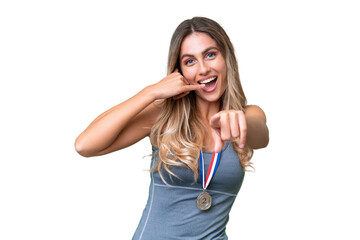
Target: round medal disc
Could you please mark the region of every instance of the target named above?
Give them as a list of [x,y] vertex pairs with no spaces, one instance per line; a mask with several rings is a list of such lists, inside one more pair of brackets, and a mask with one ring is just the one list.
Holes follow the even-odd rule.
[[207,210],[211,207],[212,203],[212,198],[208,192],[204,191],[197,197],[196,204],[197,208],[200,210]]

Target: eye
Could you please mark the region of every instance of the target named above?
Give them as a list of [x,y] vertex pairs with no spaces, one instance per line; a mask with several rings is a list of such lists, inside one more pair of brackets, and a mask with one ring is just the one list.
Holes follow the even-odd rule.
[[206,54],[206,58],[208,59],[212,59],[216,57],[217,54],[214,52],[210,52]]
[[195,62],[194,59],[189,59],[185,61],[184,62],[185,65],[190,65],[194,63]]

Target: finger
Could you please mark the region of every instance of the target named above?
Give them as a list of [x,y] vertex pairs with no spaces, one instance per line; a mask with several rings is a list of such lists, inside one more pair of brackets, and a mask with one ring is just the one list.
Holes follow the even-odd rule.
[[230,140],[231,136],[230,129],[229,115],[227,114],[223,114],[221,117],[220,121],[220,125],[221,139],[224,140]]
[[[187,81],[189,80],[184,77],[186,76],[181,75],[183,76],[183,80],[186,84],[191,85],[190,81]],[[195,84],[198,85],[200,84]],[[205,87],[205,84],[204,85]]]
[[213,115],[210,120],[210,124],[211,128],[220,128],[220,119],[221,117],[219,113],[218,113],[214,115]]
[[198,90],[203,89],[201,88],[205,87],[205,84],[197,84],[195,85],[186,85],[183,87],[184,93],[185,91],[188,92]]
[[190,92],[191,91],[198,90],[202,88],[204,84],[200,84],[202,85],[184,85],[182,88],[183,92],[173,97],[174,101],[175,100],[179,99],[189,94]]
[[174,73],[175,73],[179,72],[178,68],[175,68]]
[[247,133],[247,125],[245,116],[243,112],[242,111],[239,115],[239,122],[240,132],[239,147],[242,148],[245,146],[246,139]]
[[230,124],[231,138],[238,138],[240,135],[240,125],[237,113],[235,112],[230,112],[229,114],[230,120],[229,118]]
[[173,97],[174,101],[175,100],[182,98],[187,95],[189,94],[189,92],[185,92],[183,93],[182,93]]
[[215,144],[214,146],[214,150],[217,154],[218,153],[222,150],[223,146],[223,143],[221,139],[219,130],[217,129],[213,129],[212,127],[212,133]]

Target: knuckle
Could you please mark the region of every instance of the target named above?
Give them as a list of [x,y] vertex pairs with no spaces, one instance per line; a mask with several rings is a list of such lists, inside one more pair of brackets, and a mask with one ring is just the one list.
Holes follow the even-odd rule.
[[224,129],[221,133],[221,139],[224,140],[230,140],[231,136],[230,132],[225,130]]
[[243,118],[245,116],[244,112],[240,110],[241,111],[237,111],[236,113],[239,118]]
[[229,135],[222,135],[221,139],[225,141],[227,141],[231,139]]

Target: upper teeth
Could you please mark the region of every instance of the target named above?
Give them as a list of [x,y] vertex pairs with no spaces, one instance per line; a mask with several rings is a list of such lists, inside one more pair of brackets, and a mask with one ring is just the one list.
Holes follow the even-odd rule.
[[214,78],[210,78],[206,80],[201,81],[200,83],[203,84],[208,83],[216,79],[216,77],[212,77]]

